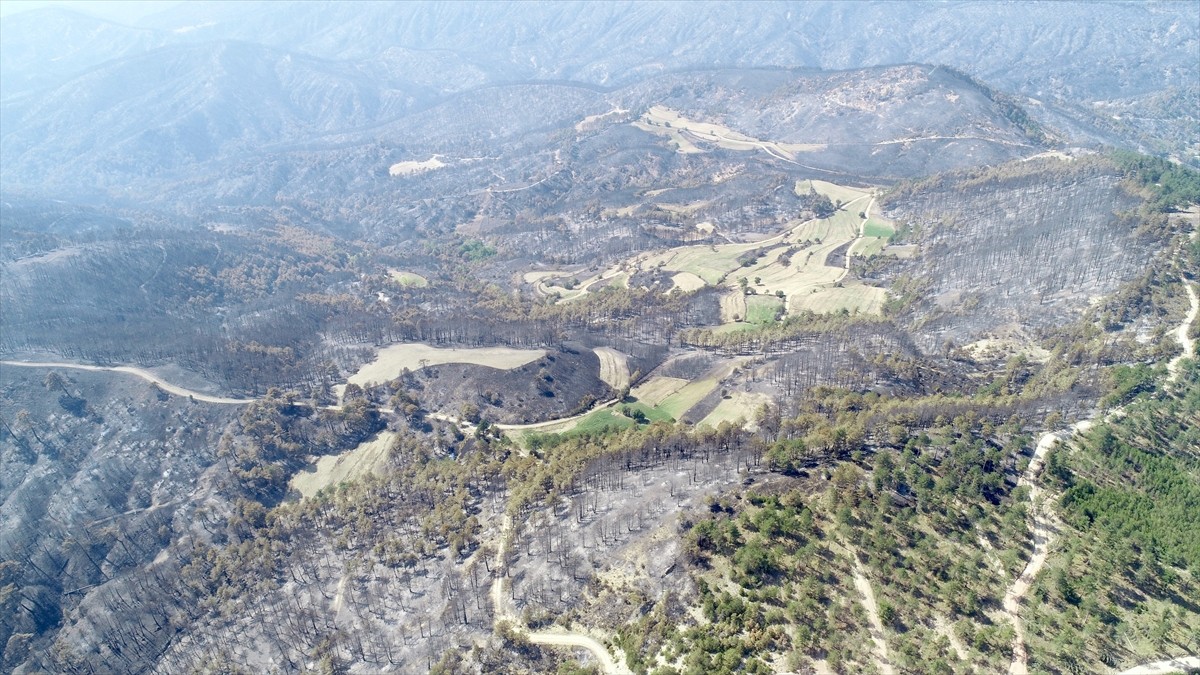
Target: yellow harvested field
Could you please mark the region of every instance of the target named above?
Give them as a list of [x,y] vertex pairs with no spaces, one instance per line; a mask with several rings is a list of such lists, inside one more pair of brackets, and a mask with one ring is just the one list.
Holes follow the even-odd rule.
[[746,356],[723,362],[712,368],[703,377],[688,383],[659,402],[655,407],[678,420],[717,387],[720,383],[731,375],[735,369],[748,360]]
[[731,323],[737,321],[743,321],[746,316],[746,302],[744,293],[741,290],[734,288],[722,295],[720,301],[720,306],[721,320],[725,323]]
[[809,190],[814,190],[819,194],[825,195],[835,202],[840,200],[845,204],[868,194],[866,190],[853,188],[819,180],[801,180],[796,183],[795,190],[797,195],[808,194]]
[[715,428],[724,422],[737,423],[740,419],[746,429],[753,430],[756,426],[753,421],[757,410],[763,405],[771,402],[771,397],[763,393],[735,392],[728,398],[721,401],[716,408],[698,423],[696,427],[707,426]]
[[702,153],[703,151],[686,138],[679,130],[665,126],[660,126],[648,123],[640,119],[632,124],[637,128],[667,138],[680,154],[693,154]]
[[464,348],[437,348],[420,343],[407,343],[394,345],[381,349],[375,360],[365,365],[348,379],[348,383],[363,385],[387,382],[398,377],[405,368],[414,371],[426,366],[454,363],[482,365],[502,370],[510,370],[532,362],[545,355],[545,350],[525,350],[502,347]]
[[657,376],[649,379],[631,390],[631,395],[639,401],[651,406],[656,406],[663,400],[689,384],[688,380],[678,378]]
[[[566,273],[536,272],[524,276],[543,295],[558,295],[560,301],[569,301],[599,287],[596,282],[642,272],[672,273],[675,288],[691,291],[706,285],[726,287],[730,291],[721,299],[721,317],[725,324],[745,320],[747,313],[745,300],[741,295],[740,281],[744,276],[759,295],[784,294],[785,314],[807,309],[815,311],[837,311],[844,308],[854,311],[879,313],[884,297],[884,290],[866,287],[857,291],[832,290],[834,285],[845,280],[849,269],[845,265],[829,266],[827,260],[831,252],[852,241],[849,255],[906,254],[907,248],[885,246],[891,226],[874,214],[874,199],[868,191],[820,181],[801,181],[795,188],[802,193],[810,188],[843,202],[843,207],[827,218],[791,222],[784,231],[754,242],[681,246],[637,255],[616,264],[605,271],[581,282],[572,291],[554,284],[551,278]],[[847,281],[847,289],[855,284]]]
[[687,272],[682,272],[672,276],[674,287],[686,292],[697,290],[706,286],[705,280],[694,274]]
[[389,168],[389,176],[405,176],[417,174],[437,169],[447,165],[439,159],[440,155],[435,154],[430,159],[421,161],[405,161],[394,164]]
[[383,431],[353,449],[338,455],[321,456],[312,469],[303,470],[293,476],[289,484],[291,489],[298,491],[304,498],[311,498],[322,489],[359,478],[372,473],[376,473],[385,466],[389,451],[398,433]]
[[887,295],[886,289],[869,286],[857,281],[845,282],[843,287],[822,287],[815,292],[802,293],[789,299],[789,306],[794,311],[808,310],[819,313],[829,313],[838,312],[844,309],[851,313],[866,313],[879,314]]
[[630,374],[626,355],[614,349],[607,347],[600,347],[593,350],[600,359],[599,378],[614,389],[619,391],[629,384]]

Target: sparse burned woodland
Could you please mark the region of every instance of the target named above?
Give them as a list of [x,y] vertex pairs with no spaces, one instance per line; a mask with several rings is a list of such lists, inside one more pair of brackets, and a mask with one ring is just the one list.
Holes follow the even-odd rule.
[[[1198,19],[1194,5],[778,3],[754,23],[717,5],[635,3],[584,5],[305,3],[238,7],[190,2],[123,24],[52,9],[3,16],[0,189],[0,671],[19,673],[830,673],[1119,672],[1165,659],[1200,657],[1197,354],[1200,331],[1200,182],[1192,111]],[[876,28],[910,26],[904,45]]]

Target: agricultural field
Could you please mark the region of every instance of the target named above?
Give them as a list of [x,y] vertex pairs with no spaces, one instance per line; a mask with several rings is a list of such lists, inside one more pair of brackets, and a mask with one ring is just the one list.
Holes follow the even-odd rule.
[[420,343],[405,343],[390,346],[380,350],[376,358],[363,366],[348,378],[348,383],[362,386],[374,383],[386,382],[396,378],[406,369],[414,371],[430,366],[455,363],[480,365],[503,370],[511,370],[532,362],[545,355],[545,350],[526,350],[501,347],[459,348],[438,348]]
[[630,374],[626,355],[612,348],[606,347],[600,347],[593,350],[600,359],[600,379],[614,389],[619,391],[629,384]]
[[[524,278],[540,295],[557,295],[559,302],[569,302],[596,288],[600,282],[627,284],[630,274],[654,271],[671,272],[674,287],[687,292],[707,286],[726,286],[730,291],[721,298],[721,316],[724,323],[766,324],[796,311],[850,311],[878,313],[885,298],[883,289],[848,282],[845,289],[838,286],[848,274],[845,253],[868,257],[883,252],[893,229],[885,220],[871,213],[875,198],[865,190],[815,180],[796,183],[797,193],[814,191],[843,206],[827,218],[792,222],[786,231],[756,242],[683,246],[638,255],[568,287],[560,279],[571,278],[568,272],[541,271],[525,273]],[[774,311],[776,302],[761,297],[752,301],[740,296],[752,289],[755,296],[781,296],[782,313]],[[830,260],[831,254],[841,249],[837,264]]]
[[735,423],[742,422],[747,429],[753,429],[755,412],[762,406],[772,402],[772,398],[767,394],[739,391],[731,394],[725,398],[707,415],[697,423],[697,427],[706,427],[717,428],[724,422]]

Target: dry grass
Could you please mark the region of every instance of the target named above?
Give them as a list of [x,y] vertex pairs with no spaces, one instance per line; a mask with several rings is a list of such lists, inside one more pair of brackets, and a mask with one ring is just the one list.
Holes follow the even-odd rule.
[[545,355],[545,350],[522,350],[503,347],[469,348],[448,348],[442,349],[419,343],[396,344],[382,349],[374,360],[364,366],[348,379],[348,383],[363,385],[386,382],[398,377],[405,368],[415,371],[423,367],[449,363],[475,364],[503,370],[509,370],[525,365]]
[[614,349],[607,347],[600,347],[593,350],[600,359],[599,378],[615,390],[619,391],[629,384],[630,376],[626,355]]
[[746,428],[752,429],[755,412],[763,405],[771,402],[771,397],[765,394],[745,392],[734,392],[730,397],[721,401],[716,408],[698,423],[696,427],[707,426],[715,428],[724,422],[739,423]]
[[353,449],[338,455],[324,456],[318,459],[313,469],[299,472],[290,480],[290,488],[296,490],[305,498],[311,498],[322,489],[378,472],[386,463],[388,452],[397,435],[395,432],[384,431]]
[[790,308],[794,311],[807,310],[819,313],[833,313],[845,310],[850,313],[877,314],[881,312],[883,303],[886,299],[886,289],[866,285],[857,281],[846,281],[842,287],[833,286],[820,288],[790,298]]
[[644,382],[631,390],[631,395],[639,401],[651,406],[656,406],[666,398],[688,384],[687,380],[679,378],[656,376]]
[[673,276],[672,279],[674,285],[673,288],[677,288],[683,291],[688,292],[702,288],[707,285],[704,280],[698,276],[689,272],[681,272]]

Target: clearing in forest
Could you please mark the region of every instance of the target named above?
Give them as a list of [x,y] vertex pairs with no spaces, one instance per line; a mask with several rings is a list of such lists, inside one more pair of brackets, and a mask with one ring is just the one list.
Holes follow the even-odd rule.
[[426,287],[430,284],[426,278],[416,273],[389,268],[388,272],[391,279],[402,286],[409,287],[415,287],[419,288]]
[[709,414],[697,423],[697,427],[705,426],[716,428],[725,422],[734,423],[741,421],[746,428],[751,429],[755,427],[755,414],[763,404],[769,404],[772,400],[770,396],[762,393],[742,392],[733,392],[728,398],[724,398]]
[[502,370],[511,370],[532,362],[545,355],[545,350],[526,350],[502,347],[458,348],[437,348],[421,343],[405,343],[390,346],[380,350],[376,358],[362,367],[348,379],[348,383],[364,386],[373,383],[387,382],[398,377],[405,368],[413,371],[430,366],[452,363],[481,365]]
[[761,150],[774,157],[793,161],[799,153],[819,151],[827,147],[823,144],[785,143],[761,140],[732,130],[720,124],[692,120],[665,106],[657,105],[652,107],[637,121],[633,123],[634,127],[653,134],[666,137],[680,153],[700,153],[705,151],[697,146],[697,142],[711,143],[721,148],[738,151],[750,151]]
[[303,470],[294,475],[289,484],[290,488],[298,492],[305,498],[311,498],[324,488],[338,485],[376,472],[385,465],[389,450],[397,436],[395,432],[383,431],[353,449],[338,455],[330,455],[319,457],[312,469]]
[[444,167],[446,164],[439,159],[440,155],[434,155],[427,160],[419,161],[404,161],[394,164],[389,167],[389,176],[409,176]]

